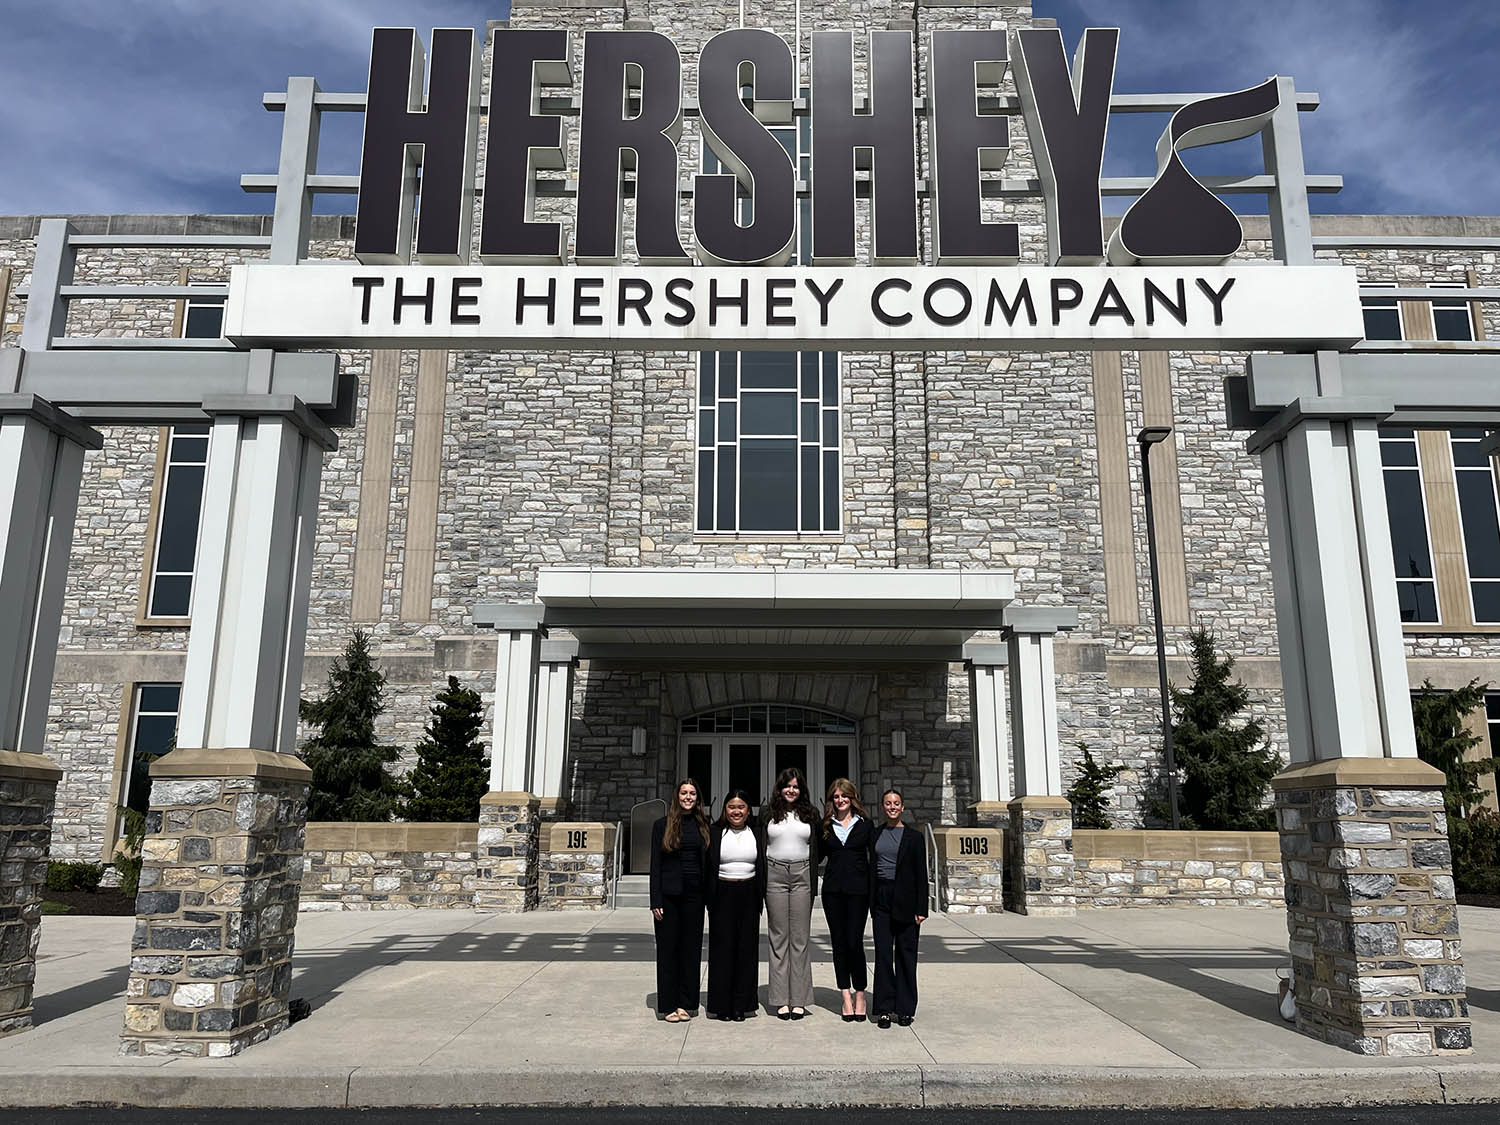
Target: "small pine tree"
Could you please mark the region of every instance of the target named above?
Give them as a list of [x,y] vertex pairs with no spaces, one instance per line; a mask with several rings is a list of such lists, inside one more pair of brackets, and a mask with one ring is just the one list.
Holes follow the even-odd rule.
[[335,659],[330,670],[327,694],[320,700],[302,700],[298,709],[302,719],[321,728],[303,747],[302,756],[313,772],[307,817],[311,820],[384,822],[396,811],[399,794],[397,783],[386,767],[398,758],[399,748],[377,744],[374,723],[384,709],[383,694],[385,679],[370,655],[368,634],[358,629],[340,657]]
[[483,706],[478,692],[462,687],[456,677],[449,675],[447,689],[438,693],[422,740],[416,748],[417,761],[401,785],[405,797],[402,816],[408,821],[477,822],[481,799],[487,791],[489,777],[483,742],[476,740],[483,723]]
[[1112,793],[1114,779],[1128,767],[1124,765],[1101,766],[1094,760],[1086,742],[1081,741],[1076,744],[1084,757],[1077,767],[1077,776],[1065,793],[1073,808],[1072,820],[1074,828],[1108,829],[1113,826],[1107,811],[1108,797]]
[[1172,728],[1176,763],[1182,775],[1179,791],[1179,810],[1183,827],[1213,830],[1271,830],[1275,825],[1272,811],[1264,806],[1269,783],[1283,765],[1265,739],[1263,726],[1253,718],[1237,728],[1233,721],[1249,703],[1249,690],[1237,680],[1230,682],[1234,659],[1219,655],[1212,634],[1197,628],[1190,635],[1193,684],[1187,691],[1172,687],[1169,692],[1178,717]]
[[1446,781],[1444,793],[1445,809],[1450,820],[1466,817],[1482,803],[1485,793],[1478,780],[1481,776],[1495,770],[1497,763],[1491,756],[1478,761],[1466,761],[1467,752],[1482,742],[1481,736],[1468,732],[1464,724],[1469,713],[1483,706],[1488,686],[1475,680],[1463,687],[1449,691],[1438,691],[1429,680],[1424,680],[1422,687],[1412,695],[1412,709],[1418,756],[1423,761],[1443,771]]

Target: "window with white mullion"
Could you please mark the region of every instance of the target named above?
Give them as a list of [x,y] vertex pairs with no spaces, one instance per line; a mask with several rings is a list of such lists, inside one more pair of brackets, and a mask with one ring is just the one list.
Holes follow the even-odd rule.
[[1500,515],[1494,471],[1490,457],[1479,448],[1485,436],[1484,430],[1454,430],[1450,434],[1464,557],[1467,565],[1473,620],[1478,624],[1500,624]]
[[1380,445],[1399,608],[1402,621],[1409,623],[1434,623],[1439,621],[1439,609],[1418,445],[1414,429],[1389,428],[1380,430]]
[[[135,685],[131,705],[131,720],[121,785],[120,804],[143,814],[149,810],[150,781],[149,770],[151,762],[172,749],[175,744],[180,704],[181,685],[177,683],[143,683]],[[118,824],[122,835],[126,826],[123,816]]]
[[[1471,341],[1475,340],[1472,307],[1466,298],[1435,298],[1431,301],[1435,340],[1443,341]],[[1465,288],[1465,283],[1442,282],[1433,284],[1431,288]]]
[[[1365,295],[1361,299],[1366,340],[1386,340],[1397,341],[1405,339],[1404,321],[1400,301],[1393,297]],[[1382,285],[1387,288],[1394,288],[1394,285]]]

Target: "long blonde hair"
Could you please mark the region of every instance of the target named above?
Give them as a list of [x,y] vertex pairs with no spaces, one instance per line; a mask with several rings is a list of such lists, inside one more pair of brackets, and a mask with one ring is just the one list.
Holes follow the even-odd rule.
[[835,812],[833,801],[834,794],[841,793],[850,797],[852,811],[868,821],[869,815],[861,803],[857,789],[848,778],[837,778],[829,784],[826,795],[823,822],[824,832],[828,831]]

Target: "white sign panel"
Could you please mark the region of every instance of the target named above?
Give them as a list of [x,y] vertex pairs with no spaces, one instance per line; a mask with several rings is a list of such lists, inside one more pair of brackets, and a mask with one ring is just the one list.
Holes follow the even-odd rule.
[[1231,267],[937,267],[887,268],[366,266],[341,262],[290,266],[252,264],[232,267],[224,335],[242,346],[590,350],[808,349],[869,350],[1307,349],[1347,347],[1364,335],[1355,270],[1339,266],[1238,265]]

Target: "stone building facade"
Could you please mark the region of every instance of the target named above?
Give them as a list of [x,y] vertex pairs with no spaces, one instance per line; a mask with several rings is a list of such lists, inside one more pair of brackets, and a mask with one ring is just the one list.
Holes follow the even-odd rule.
[[[1224,424],[1222,378],[1244,371],[1242,353],[859,353],[836,358],[836,518],[821,530],[725,531],[705,527],[695,468],[702,359],[696,353],[486,353],[455,351],[342,353],[340,369],[360,379],[354,420],[324,464],[304,694],[321,692],[328,663],[357,627],[369,631],[389,686],[379,734],[412,754],[433,695],[453,674],[494,703],[499,640],[475,621],[480,604],[533,605],[544,568],[641,571],[753,568],[760,571],[1005,572],[1021,605],[1076,610],[1078,624],[1054,642],[1064,783],[1082,742],[1101,760],[1125,764],[1113,801],[1117,826],[1141,825],[1159,777],[1160,738],[1144,517],[1133,437],[1143,424],[1171,424],[1175,435],[1153,460],[1171,677],[1183,683],[1188,628],[1211,628],[1247,683],[1273,743],[1284,750],[1275,619],[1259,462]],[[837,636],[773,650],[744,636],[624,639],[551,628],[544,643],[572,646],[562,756],[539,812],[544,819],[619,822],[699,761],[718,770],[740,744],[759,748],[764,789],[782,751],[845,765],[867,795],[898,783],[916,819],[959,826],[980,821],[973,666],[961,644],[884,643],[863,648]],[[171,722],[170,698],[141,691],[181,683],[189,619],[152,611],[164,537],[184,532],[168,493],[173,470],[192,467],[191,433],[146,426],[106,426],[104,448],[88,455],[64,615],[48,752],[61,769],[51,850],[54,858],[108,859],[140,751]],[[1409,678],[1451,688],[1475,679],[1500,686],[1500,621],[1478,612],[1484,553],[1467,540],[1453,442],[1440,432],[1417,440],[1438,619],[1406,626]],[[1366,283],[1500,284],[1495,250],[1441,248],[1442,238],[1500,236],[1500,219],[1320,215],[1313,233],[1349,241],[1319,255],[1355,266]],[[803,68],[812,27],[915,30],[919,49],[932,29],[1028,25],[1027,5],[958,3],[804,5],[748,0],[744,25],[800,30]],[[741,5],[518,3],[511,26],[656,27],[678,40],[691,97],[695,54],[704,37],[741,21]],[[81,251],[76,280],[218,283],[241,253],[205,249]],[[75,307],[69,335],[168,337],[191,332],[200,302],[103,301]],[[245,216],[75,216],[83,233],[257,233],[270,220]],[[6,343],[15,342],[37,220],[0,219]],[[1020,223],[1023,262],[1041,262],[1047,237],[1040,198],[1008,196],[985,207]],[[1403,300],[1396,317],[1408,339],[1430,339],[1454,326],[1454,310]],[[350,257],[353,220],[328,217],[315,222],[313,257]],[[1035,177],[1025,129],[1015,120],[1006,178]],[[1474,338],[1500,331],[1495,305],[1461,309]],[[1270,257],[1267,224],[1250,217],[1242,257]],[[701,142],[689,117],[681,144],[683,167],[698,167]],[[1500,743],[1500,696],[1494,696],[1481,753]],[[977,645],[1000,639],[999,621],[968,630]],[[1434,240],[1430,247],[1382,247],[1391,234]]]

